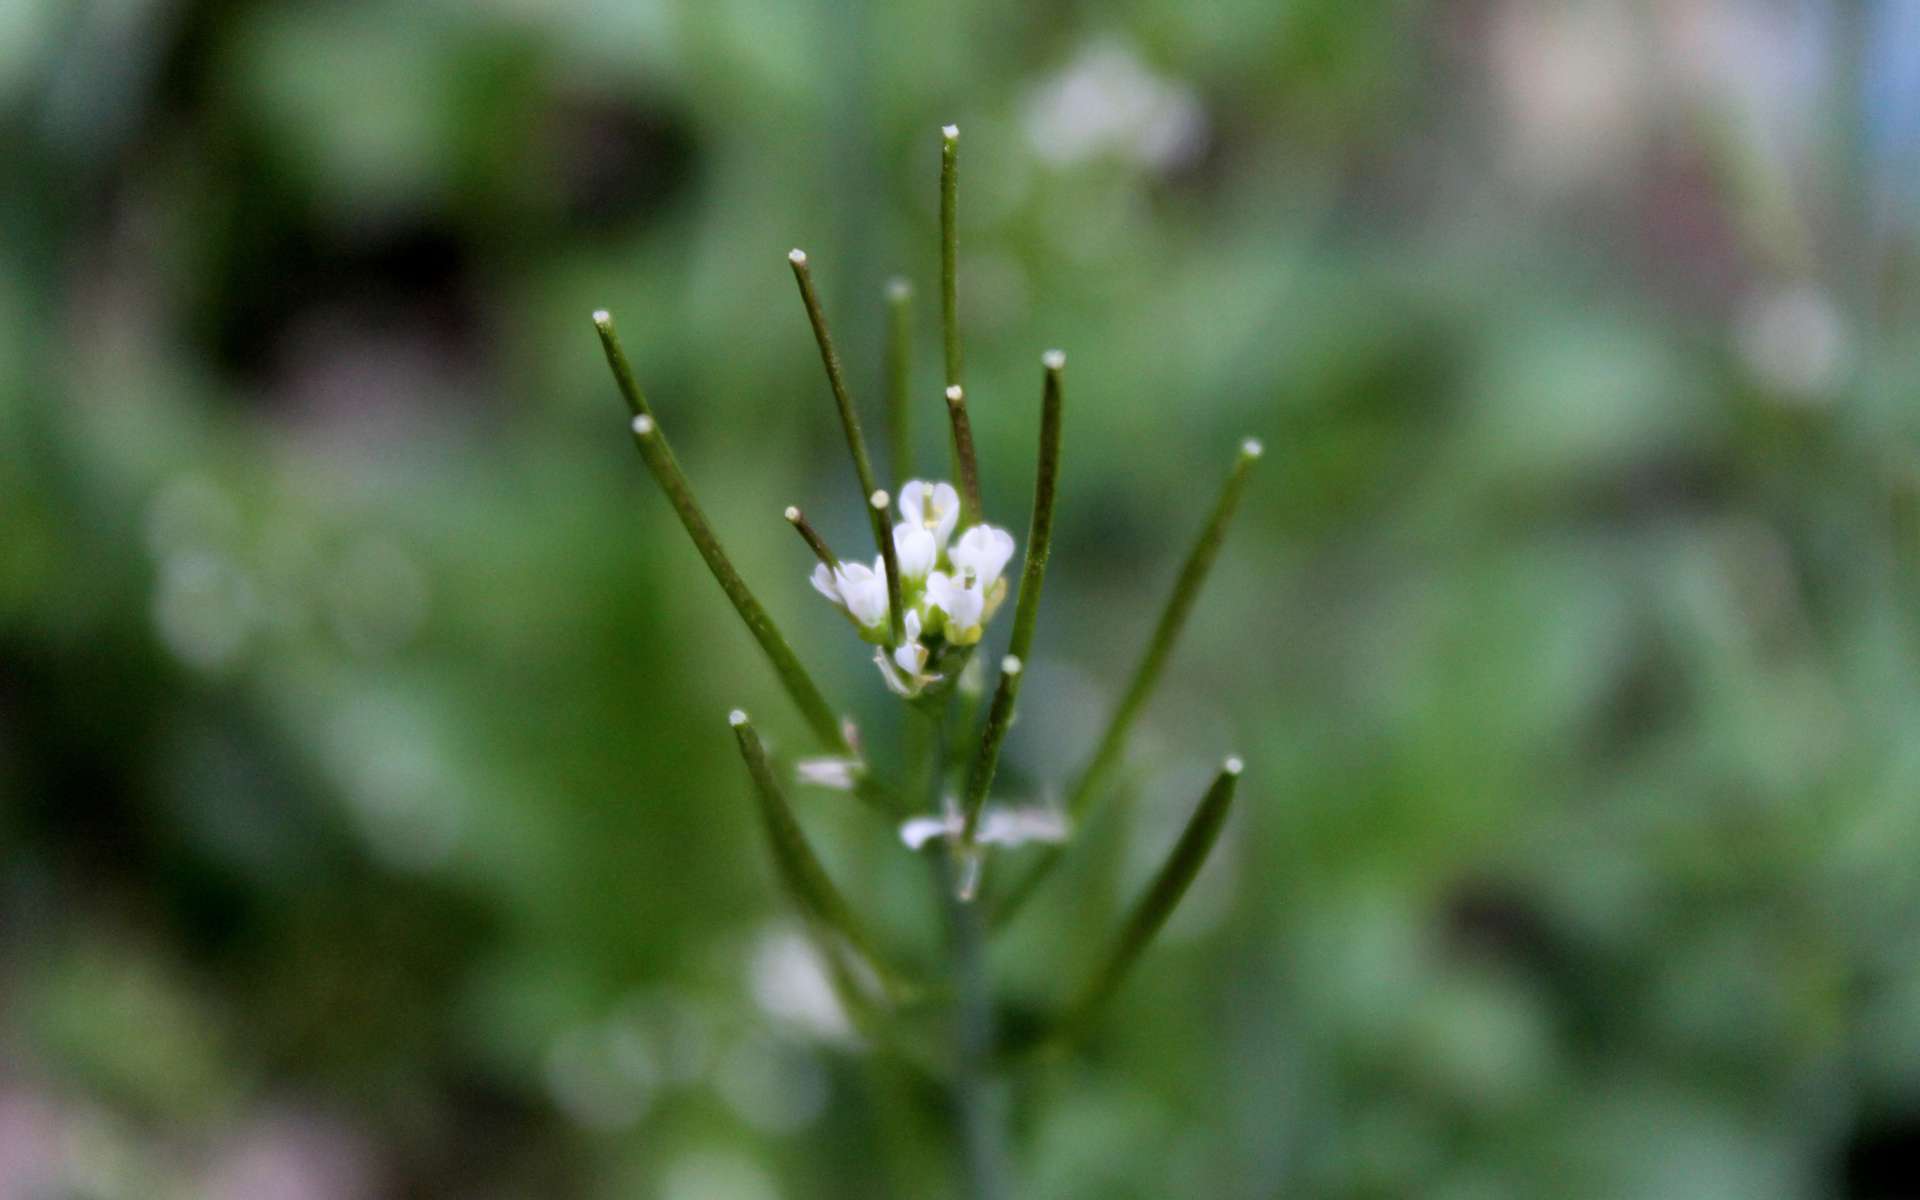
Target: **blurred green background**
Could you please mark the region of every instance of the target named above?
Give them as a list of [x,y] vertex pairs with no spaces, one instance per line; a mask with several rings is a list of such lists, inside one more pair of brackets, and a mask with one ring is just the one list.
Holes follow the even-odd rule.
[[[939,1109],[901,1099],[845,1027],[773,883],[722,715],[742,704],[788,753],[806,734],[634,456],[587,314],[607,307],[722,537],[824,686],[883,747],[897,719],[862,649],[812,591],[780,507],[799,502],[844,546],[864,522],[784,252],[806,246],[871,422],[878,419],[883,280],[899,271],[918,285],[921,462],[941,453],[934,319],[937,126],[963,126],[961,298],[989,505],[1023,533],[1043,348],[1070,352],[1063,509],[1035,661],[1002,776],[1010,795],[1055,794],[1087,752],[1242,434],[1269,447],[1238,525],[1131,755],[1127,793],[994,957],[1010,1005],[1043,1008],[1086,962],[1227,751],[1250,763],[1221,851],[1080,1059],[1025,1076],[1013,1112],[1023,1197],[1888,1197],[1920,1195],[1920,343],[1914,336],[1920,183],[1920,7],[1909,3],[1222,0],[955,4],[753,0],[4,0],[0,36],[0,1199],[944,1196]],[[906,942],[930,925],[917,864],[843,795],[802,793],[802,815],[841,878]]]

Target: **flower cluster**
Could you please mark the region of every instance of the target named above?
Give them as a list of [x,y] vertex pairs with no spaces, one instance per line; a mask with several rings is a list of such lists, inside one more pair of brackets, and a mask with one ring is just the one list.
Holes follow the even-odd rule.
[[855,562],[816,565],[811,581],[816,590],[844,611],[863,639],[879,646],[874,658],[890,690],[909,699],[943,677],[936,668],[947,647],[967,647],[979,642],[985,626],[1005,599],[1008,581],[1002,576],[1016,546],[1008,531],[980,522],[953,537],[962,509],[956,489],[950,483],[913,480],[904,485],[898,500],[901,519],[891,530],[899,576],[904,634],[896,645],[893,640],[885,559],[878,556],[871,567]]

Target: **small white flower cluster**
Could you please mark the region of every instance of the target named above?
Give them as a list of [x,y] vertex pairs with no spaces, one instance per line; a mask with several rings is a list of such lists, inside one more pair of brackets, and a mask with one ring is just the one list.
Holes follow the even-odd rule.
[[[904,636],[899,645],[892,645],[885,559],[877,556],[872,566],[844,561],[831,570],[824,564],[817,565],[811,579],[814,588],[848,615],[863,639],[881,646],[874,658],[890,690],[911,699],[941,676],[930,668],[944,646],[969,646],[979,641],[985,625],[1004,600],[1008,589],[1003,573],[1015,550],[1014,539],[1007,531],[984,523],[973,525],[953,540],[960,513],[959,495],[950,483],[913,480],[904,485],[898,501],[902,520],[892,530],[902,595]],[[885,504],[878,492],[875,504]]]

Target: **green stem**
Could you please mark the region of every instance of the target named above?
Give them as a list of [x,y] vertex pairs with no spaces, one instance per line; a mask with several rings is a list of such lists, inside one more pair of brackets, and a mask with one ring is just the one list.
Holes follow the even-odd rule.
[[[1254,464],[1263,452],[1259,441],[1246,438],[1230,470],[1209,519],[1190,550],[1146,650],[1091,759],[1067,798],[1066,809],[1069,820],[1079,825],[1121,759],[1134,722],[1156,686],[1221,545]],[[996,927],[1009,923],[1063,856],[1060,847],[1049,847],[1002,897],[992,918]]]
[[877,529],[888,591],[892,631],[895,646],[903,645],[905,638],[904,607],[896,545],[889,528],[887,517],[891,499],[885,490],[875,490],[869,498],[869,508]]
[[978,907],[955,899],[952,887],[946,887],[946,905],[952,931],[955,1040],[956,1056],[954,1090],[963,1167],[969,1200],[1001,1200],[1010,1195],[1005,1139],[1007,1117],[1004,1085],[994,1077],[992,1068],[995,1034],[984,952],[984,933]]
[[942,324],[945,359],[945,382],[950,388],[962,384],[961,348],[957,312],[957,149],[959,130],[955,124],[942,127],[942,151],[940,189],[941,287]]
[[942,127],[942,153],[940,182],[941,306],[945,375],[945,395],[948,405],[954,467],[962,497],[961,528],[983,519],[977,464],[962,380],[962,356],[957,305],[957,159],[959,130],[955,124]]
[[[997,762],[1004,739],[1011,725],[1024,664],[1016,655],[1008,654],[1002,660],[1001,671],[968,777],[968,784],[963,803],[964,823],[959,843],[965,853],[979,853],[974,843],[981,814],[997,768]],[[970,899],[975,880],[968,874],[963,874],[961,884],[964,899]]]
[[1024,661],[1030,656],[1043,580],[1050,554],[1062,437],[1064,353],[1054,349],[1042,356],[1044,371],[1042,413],[1034,501],[1009,651]]
[[599,310],[593,317],[610,369],[632,415],[633,437],[645,464],[669,500],[691,540],[732,605],[769,660],[783,686],[819,740],[837,753],[851,754],[851,749],[832,711],[783,636],[725,555],[635,378],[608,313]]
[[1055,1040],[1070,1041],[1084,1031],[1099,1008],[1116,991],[1137,959],[1171,915],[1211,852],[1229,810],[1242,765],[1238,757],[1227,758],[1182,833],[1180,839],[1147,890],[1133,908],[1112,948],[1067,1009]]
[[912,477],[911,394],[912,325],[911,317],[913,290],[907,279],[895,278],[888,283],[886,294],[888,305],[888,335],[886,361],[889,431],[892,440],[891,461],[896,490]]
[[964,390],[959,384],[948,386],[945,393],[949,415],[954,467],[958,478],[962,509],[958,525],[963,530],[983,519],[984,514],[976,455]]
[[[822,359],[863,495],[869,502],[869,516],[876,547],[882,556],[891,559],[892,545],[884,504],[873,502],[884,495],[876,485],[860,424],[844,379],[844,374],[811,278],[808,256],[796,247],[788,256]],[[890,569],[887,580],[891,626],[895,644],[900,641],[904,632],[902,603],[897,572]]]
[[774,774],[763,745],[744,711],[735,709],[729,717],[741,755],[753,783],[757,807],[778,872],[802,910],[822,926],[834,931],[871,964],[891,994],[904,994],[903,975],[892,967],[810,847]]
[[831,570],[837,569],[839,562],[838,558],[799,508],[794,506],[789,506],[784,513],[785,518],[795,529],[820,561]]
[[[1005,1200],[1010,1194],[1005,1144],[1006,1102],[1003,1086],[994,1076],[995,1028],[985,960],[983,932],[976,907],[957,900],[953,883],[954,856],[936,849],[929,858],[934,881],[947,921],[949,934],[953,1053],[951,1091],[964,1196],[971,1200]],[[909,714],[909,776],[921,789],[929,811],[941,812],[945,729],[941,711],[912,710]]]
[[1034,501],[1014,622],[1009,647],[970,775],[963,806],[965,817],[962,845],[971,847],[994,776],[1001,748],[1013,718],[1025,662],[1031,649],[1046,566],[1049,561],[1062,435],[1064,353],[1050,350],[1043,358],[1044,369],[1042,416]]

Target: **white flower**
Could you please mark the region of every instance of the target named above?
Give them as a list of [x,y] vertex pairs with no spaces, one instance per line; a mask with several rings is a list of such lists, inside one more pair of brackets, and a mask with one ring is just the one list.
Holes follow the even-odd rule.
[[956,812],[949,817],[920,816],[907,819],[901,825],[899,831],[902,841],[910,850],[917,851],[923,848],[928,842],[937,837],[958,836],[964,824]]
[[814,587],[846,611],[864,629],[870,632],[881,630],[889,621],[889,604],[883,560],[876,559],[874,567],[852,562],[843,562],[829,575],[824,565],[817,566],[810,579]]
[[1064,814],[1055,809],[1039,807],[1011,808],[994,806],[984,811],[975,839],[982,844],[994,844],[1012,847],[1031,842],[1051,844],[1065,842],[1069,831]]
[[907,482],[902,488],[899,499],[900,509],[907,522],[927,530],[932,534],[937,551],[944,550],[959,518],[959,497],[953,486],[946,482],[931,483],[916,480]]
[[922,525],[911,522],[902,522],[894,527],[893,535],[897,558],[903,581],[917,582],[925,578],[939,556],[934,534]]
[[[975,842],[980,845],[998,845],[1010,848],[1029,843],[1060,843],[1066,841],[1069,830],[1064,814],[1046,806],[1016,807],[990,805],[983,811],[975,833]],[[940,816],[916,816],[903,822],[899,830],[903,842],[909,849],[918,851],[937,836],[956,840],[964,830],[964,817],[953,797],[945,798],[944,811]]]
[[1125,41],[1103,37],[1082,47],[1065,67],[1042,82],[1026,99],[1023,124],[1030,143],[1039,155],[1055,163],[1072,164],[1107,155],[1120,156],[1150,168],[1169,170],[1191,161],[1206,146],[1207,116],[1191,85],[1155,74]]
[[1014,551],[1014,539],[1006,530],[982,524],[971,527],[962,534],[957,544],[951,549],[949,557],[957,573],[964,577],[970,574],[983,592],[996,583]]
[[816,564],[810,579],[813,587],[830,601],[841,607],[845,607],[838,585],[833,573],[825,563]]
[[967,645],[978,641],[981,635],[981,624],[985,611],[985,595],[978,586],[968,586],[959,579],[940,571],[932,571],[927,580],[927,596],[929,604],[942,613],[947,639],[957,645]]
[[941,677],[925,672],[929,651],[918,641],[923,627],[918,611],[910,610],[904,616],[905,640],[889,654],[885,649],[876,650],[875,661],[889,689],[906,698],[916,697],[924,687]]
[[795,763],[796,776],[800,783],[840,791],[853,791],[864,766],[858,759],[828,756],[801,759]]

